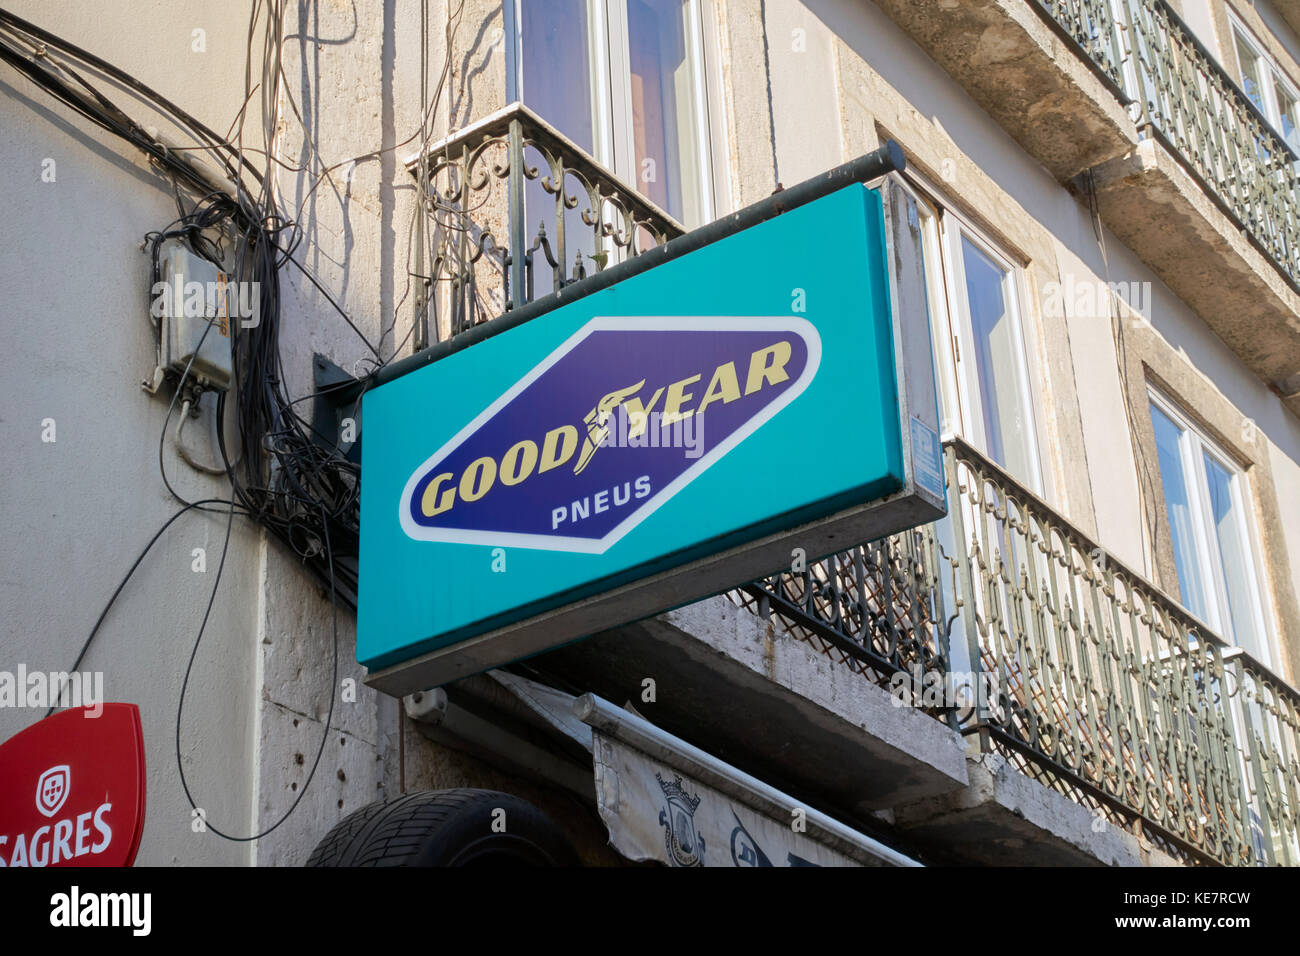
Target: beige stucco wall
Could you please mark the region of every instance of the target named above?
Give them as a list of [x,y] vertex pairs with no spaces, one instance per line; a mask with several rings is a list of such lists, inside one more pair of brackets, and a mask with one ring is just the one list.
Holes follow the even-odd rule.
[[[1300,560],[1292,559],[1294,528],[1300,524],[1300,503],[1284,492],[1300,475],[1300,449],[1293,415],[1145,265],[1140,255],[1103,230],[1104,244],[1099,241],[1087,208],[1030,157],[875,5],[835,0],[808,0],[801,13],[785,12],[791,22],[811,14],[834,36],[844,156],[870,150],[882,135],[895,136],[939,196],[996,238],[1025,268],[1030,369],[1050,502],[1110,552],[1176,594],[1158,530],[1165,514],[1158,487],[1139,495],[1138,468],[1156,467],[1142,461],[1140,434],[1150,427],[1144,400],[1139,405],[1124,370],[1110,315],[1059,317],[1043,306],[1048,282],[1150,282],[1150,342],[1167,360],[1185,366],[1191,379],[1207,383],[1241,421],[1254,422],[1270,463],[1269,475],[1251,472],[1256,528],[1270,558],[1268,598],[1279,640],[1288,646],[1272,662],[1285,671],[1294,668],[1299,637],[1294,624],[1295,593],[1300,590]],[[833,136],[817,142],[815,123],[783,143],[778,123],[775,153],[799,149],[816,156],[832,151]],[[773,58],[772,93],[797,82],[797,64]],[[731,144],[742,155],[761,156],[762,127]],[[733,71],[732,83],[758,69],[757,62],[745,71]],[[1196,390],[1180,398],[1195,404],[1204,400]]]
[[[1138,391],[1145,362],[1228,435],[1249,420],[1260,432],[1249,460],[1256,523],[1270,559],[1270,602],[1282,646],[1276,664],[1293,684],[1300,680],[1300,422],[1114,235],[1099,243],[1087,210],[873,4],[856,0],[714,0],[724,98],[722,151],[736,208],[876,146],[883,135],[900,139],[912,165],[944,200],[990,234],[1024,265],[1030,374],[1050,502],[1111,553],[1169,587],[1169,557],[1160,530],[1164,504],[1139,481],[1142,435]],[[1,168],[0,287],[10,315],[0,326],[0,435],[7,453],[0,527],[0,666],[66,670],[103,604],[139,548],[175,508],[157,479],[157,442],[167,404],[138,389],[152,362],[142,236],[175,216],[170,187],[127,146],[91,129],[6,68],[0,71]],[[403,164],[417,144],[403,143],[419,126],[418,6],[383,0],[332,1],[292,9],[285,72],[321,156],[344,165],[304,203],[314,175],[282,170],[279,187],[305,227],[301,258],[386,355],[405,336],[411,320],[406,258],[413,189]],[[332,629],[329,602],[279,546],[238,520],[220,593],[187,700],[183,753],[192,788],[214,823],[241,835],[276,821],[297,796],[323,729]],[[225,522],[197,514],[178,521],[124,592],[84,666],[104,671],[109,699],[135,701],[144,711],[150,794],[141,863],[297,863],[343,814],[396,787],[394,754],[400,723],[395,703],[360,690],[357,703],[338,705],[318,779],[289,823],[254,847],[196,833],[175,773],[172,734],[181,675],[215,569]],[[125,68],[223,132],[241,107],[248,5],[182,0],[103,0],[89,18],[82,4],[17,0],[10,8]],[[503,106],[506,85],[500,2],[468,0],[452,51],[449,93],[434,115],[434,137]],[[314,350],[359,371],[367,351],[308,282],[291,270],[284,273],[284,343],[290,392],[305,394]],[[1133,329],[1133,352],[1123,359],[1108,317],[1049,315],[1043,289],[1066,279],[1151,282],[1151,324]],[[443,755],[405,727],[412,786],[505,785],[473,761]],[[168,450],[167,470],[184,494],[220,496],[225,483],[192,473]],[[353,617],[340,613],[340,679],[361,676],[353,660]],[[445,10],[434,2],[429,61],[442,65]],[[31,723],[39,714],[0,709],[0,739]],[[293,119],[288,120],[282,155],[292,164],[307,158]],[[194,547],[207,548],[208,573],[190,571]],[[57,443],[40,442],[41,421],[58,421]],[[189,438],[197,454],[211,456],[203,427]],[[40,182],[45,158],[57,161],[57,182]],[[599,858],[598,836],[586,833],[584,852]],[[192,52],[195,28],[205,30],[205,53]]]
[[[6,443],[0,618],[0,666],[66,670],[119,579],[155,530],[177,509],[158,477],[158,441],[170,397],[149,397],[138,386],[152,369],[153,349],[148,321],[148,261],[139,248],[145,232],[165,226],[177,215],[169,182],[148,167],[134,148],[95,130],[7,68],[0,72],[0,168],[6,170],[0,238],[0,285],[10,309],[0,339],[6,359],[0,378],[1,432]],[[181,753],[192,793],[213,826],[242,837],[277,820],[297,795],[320,739],[330,687],[330,604],[292,556],[248,522],[237,519],[218,595],[188,689]],[[386,734],[397,727],[393,707],[362,687],[355,704],[340,704],[316,781],[289,823],[260,844],[230,843],[194,829],[173,756],[176,707],[186,661],[216,574],[226,522],[221,515],[191,514],[179,520],[145,561],[111,613],[83,667],[103,671],[107,697],[140,705],[146,738],[148,810],[139,863],[300,862],[334,819],[374,798],[382,781]],[[9,9],[132,73],[219,132],[229,128],[243,101],[248,5],[115,0],[94,4],[18,2]],[[317,4],[286,15],[286,79],[323,155],[337,161],[375,149],[412,125],[409,95],[394,92],[395,35],[411,40],[411,24],[398,31],[385,4]],[[407,185],[391,155],[339,172],[340,192],[323,188],[299,211],[305,180],[283,170],[278,184],[308,239],[298,254],[374,341],[393,305],[400,241],[397,187]],[[320,349],[348,367],[366,350],[293,268],[282,272],[283,342],[290,393],[298,396],[311,386],[310,352]],[[175,456],[169,435],[164,456],[169,477],[186,497],[221,497],[228,484],[191,471]],[[340,678],[362,676],[353,661],[351,615],[340,612]],[[207,412],[185,435],[198,459],[216,461]],[[130,96],[95,78],[141,124],[166,126]],[[0,709],[0,738],[9,736],[41,714]],[[40,442],[41,421],[57,419],[57,443]],[[256,119],[244,131],[250,151],[263,145]],[[206,548],[206,573],[190,570],[195,547]],[[43,159],[56,160],[56,182],[41,182]],[[290,136],[280,154],[290,166],[298,155]]]

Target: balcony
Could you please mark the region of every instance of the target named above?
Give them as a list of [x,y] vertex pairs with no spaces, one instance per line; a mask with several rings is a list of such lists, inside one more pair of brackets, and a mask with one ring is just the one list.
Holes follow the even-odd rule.
[[1300,693],[1237,648],[1231,648],[1140,575],[1121,564],[989,460],[958,439],[946,446],[951,540],[962,543],[957,554],[944,556],[956,585],[948,594],[936,581],[924,599],[955,624],[950,640],[965,643],[977,694],[955,719],[980,752],[1001,754],[1015,769],[1094,811],[1097,819],[1153,839],[1167,854],[1190,863],[1296,863],[1297,789],[1300,785]]
[[1033,156],[1059,180],[1095,202],[1100,217],[1297,415],[1300,409],[1300,160],[1164,0],[972,0],[955,10],[940,0],[878,0],[878,4],[940,64]]
[[455,133],[406,165],[425,185],[427,219],[417,218],[417,258],[413,273],[423,279],[423,290],[416,300],[416,350],[424,347],[435,337],[453,336],[615,263],[640,254],[685,232],[682,226],[522,103],[514,103]]
[[[1231,865],[1296,864],[1300,799],[1300,693],[1240,650],[1227,645],[1137,573],[1125,567],[975,449],[954,438],[945,447],[950,513],[948,520],[854,548],[697,605],[611,631],[534,660],[540,671],[618,700],[637,700],[646,674],[672,692],[638,708],[652,721],[753,772],[865,826],[886,811],[896,833],[953,862]],[[953,766],[950,741],[965,741],[966,773]]]

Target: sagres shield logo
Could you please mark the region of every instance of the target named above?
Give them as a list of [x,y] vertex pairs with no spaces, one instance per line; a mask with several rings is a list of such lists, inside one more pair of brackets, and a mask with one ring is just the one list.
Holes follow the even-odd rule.
[[821,359],[821,340],[811,323],[795,317],[593,318],[427,459],[409,478],[399,504],[400,525],[411,538],[438,542],[483,544],[602,554],[794,400],[813,380]]
[[61,809],[67,798],[70,787],[70,769],[68,765],[59,765],[50,768],[43,772],[38,779],[36,791],[36,808],[44,817],[52,817]]

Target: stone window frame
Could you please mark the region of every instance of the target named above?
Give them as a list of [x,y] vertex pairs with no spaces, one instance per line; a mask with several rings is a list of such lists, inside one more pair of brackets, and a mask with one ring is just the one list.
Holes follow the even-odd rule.
[[[1248,462],[1243,462],[1235,451],[1221,445],[1181,403],[1153,384],[1148,384],[1148,416],[1154,408],[1178,428],[1188,433],[1192,448],[1216,460],[1231,473],[1235,486],[1234,496],[1242,507],[1235,520],[1241,520],[1248,558],[1246,571],[1250,596],[1263,631],[1256,631],[1255,635],[1266,656],[1264,663],[1274,667],[1280,658],[1271,608],[1271,593],[1264,570],[1264,561],[1253,504],[1254,494]],[[1189,570],[1196,574],[1218,619],[1215,632],[1227,639],[1229,608],[1220,603],[1230,599],[1226,588],[1221,592],[1212,567],[1201,563],[1206,558],[1213,562],[1212,556],[1198,552],[1196,567]],[[1208,479],[1201,475],[1188,487],[1189,507],[1199,527],[1194,532],[1199,540],[1207,530],[1204,523],[1208,519],[1200,499],[1201,482]],[[1160,474],[1163,499],[1168,476]],[[1180,447],[1179,464],[1185,469],[1188,465]],[[1205,465],[1196,461],[1193,466],[1199,472],[1205,472]],[[1243,641],[1235,634],[1231,643],[1240,647]],[[1213,547],[1208,539],[1203,542],[1207,547]]]
[[1268,25],[1250,3],[1233,0],[1210,0],[1210,13],[1215,31],[1220,62],[1228,71],[1236,83],[1240,84],[1241,71],[1232,30],[1234,21],[1245,27],[1249,38],[1255,42],[1272,61],[1274,65],[1291,86],[1300,91],[1300,64],[1270,30]]
[[1263,431],[1238,409],[1152,327],[1144,325],[1124,329],[1125,347],[1121,354],[1126,365],[1123,379],[1136,445],[1139,491],[1151,534],[1148,546],[1151,552],[1151,582],[1182,604],[1159,468],[1155,434],[1149,411],[1149,391],[1153,389],[1178,406],[1183,415],[1237,464],[1246,478],[1246,505],[1263,578],[1261,599],[1266,617],[1266,637],[1274,660],[1266,663],[1294,686],[1300,675],[1300,643],[1293,628],[1288,631],[1287,622],[1300,621],[1300,608],[1290,576],[1290,559],[1282,529],[1282,512]]
[[[1227,37],[1233,63],[1232,78],[1244,91],[1243,71],[1238,45],[1238,36],[1254,50],[1268,72],[1267,78],[1261,77],[1262,82],[1280,80],[1298,106],[1291,119],[1296,128],[1300,130],[1300,85],[1284,67],[1274,49],[1276,43],[1265,42],[1260,36],[1272,37],[1268,32],[1256,29],[1231,6],[1226,6]],[[1285,140],[1283,132],[1267,108],[1261,108],[1275,134],[1281,139]],[[1272,88],[1262,91],[1267,103],[1277,110],[1276,93]]]

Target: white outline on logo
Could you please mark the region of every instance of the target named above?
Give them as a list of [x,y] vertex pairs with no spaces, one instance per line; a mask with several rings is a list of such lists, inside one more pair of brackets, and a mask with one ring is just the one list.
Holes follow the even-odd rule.
[[[445,543],[474,544],[601,555],[713,464],[797,398],[811,382],[820,365],[821,343],[817,329],[807,320],[795,317],[710,316],[706,317],[596,317],[590,320],[413,471],[398,501],[398,516],[402,529],[412,539]],[[410,516],[410,500],[417,483],[437,464],[453,452],[508,403],[593,333],[604,330],[691,331],[787,331],[801,336],[809,353],[803,372],[785,392],[663,488],[600,539],[436,528],[417,524]]]
[[[38,780],[36,791],[36,808],[44,816],[48,818],[53,817],[63,806],[67,799],[70,789],[70,767],[66,765],[57,765],[44,771]],[[51,808],[47,809],[43,799],[44,785],[48,778],[56,774],[61,775],[64,779],[63,787],[57,803]]]

